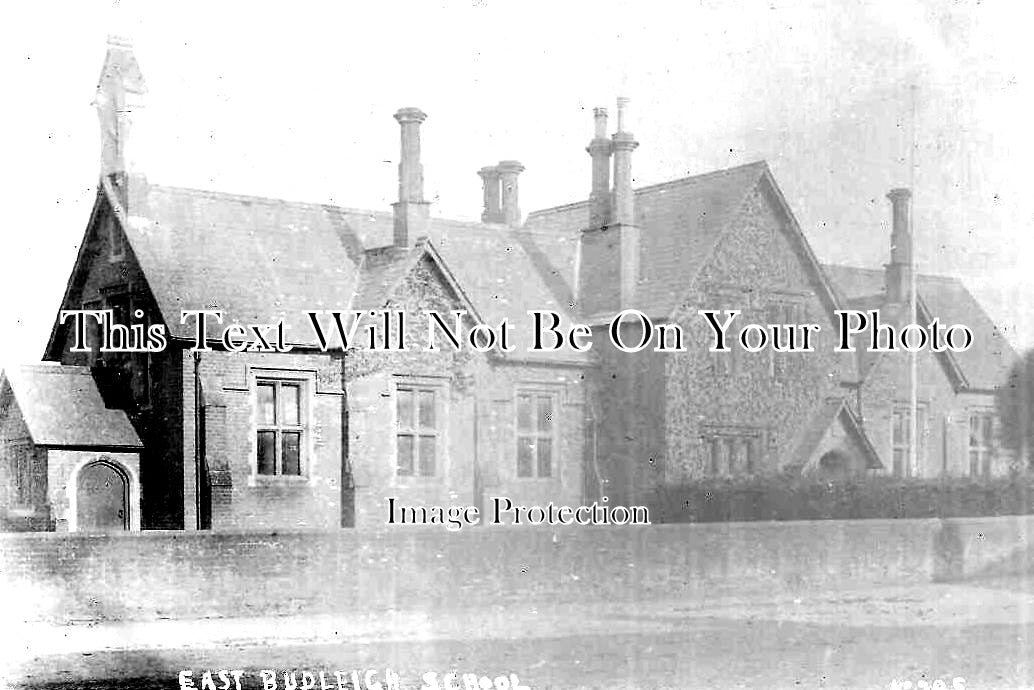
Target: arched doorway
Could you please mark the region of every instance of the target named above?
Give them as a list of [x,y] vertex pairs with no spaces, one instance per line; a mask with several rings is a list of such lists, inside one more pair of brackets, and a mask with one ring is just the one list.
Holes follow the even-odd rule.
[[832,479],[842,479],[846,478],[850,475],[851,469],[850,460],[848,456],[839,450],[831,450],[822,455],[818,463],[820,473],[822,477]]
[[129,504],[129,481],[125,471],[105,458],[85,465],[79,472],[77,481],[76,528],[80,531],[118,531],[128,529],[130,525]]

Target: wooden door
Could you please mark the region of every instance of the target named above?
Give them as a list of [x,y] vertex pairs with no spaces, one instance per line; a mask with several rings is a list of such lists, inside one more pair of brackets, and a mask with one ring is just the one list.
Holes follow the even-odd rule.
[[82,531],[115,531],[128,529],[129,522],[128,507],[128,483],[123,473],[113,465],[103,461],[97,461],[86,466],[79,472],[77,491],[77,530]]

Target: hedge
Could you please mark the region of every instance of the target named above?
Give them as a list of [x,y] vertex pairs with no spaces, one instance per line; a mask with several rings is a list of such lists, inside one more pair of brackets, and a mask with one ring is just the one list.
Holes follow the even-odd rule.
[[839,519],[967,517],[1034,514],[1034,477],[1013,477],[978,481],[967,479],[910,480],[884,477],[834,481],[809,481],[798,478],[772,477],[746,480],[710,480],[658,489],[649,505],[651,522],[699,522]]

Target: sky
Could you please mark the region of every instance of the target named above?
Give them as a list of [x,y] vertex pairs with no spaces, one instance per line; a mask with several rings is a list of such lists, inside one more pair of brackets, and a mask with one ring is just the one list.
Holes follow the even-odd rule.
[[145,110],[133,127],[149,182],[388,211],[397,193],[398,127],[391,115],[402,106],[418,106],[429,115],[421,130],[425,188],[435,216],[477,220],[482,209],[478,169],[507,158],[521,160],[520,203],[523,212],[586,198],[591,180],[585,147],[592,135],[592,108],[630,97],[629,126],[640,143],[633,157],[634,184],[643,186],[765,158],[820,261],[879,267],[888,259],[890,209],[885,193],[894,186],[912,187],[918,269],[961,277],[1018,349],[1034,346],[1034,196],[1028,192],[1026,163],[1034,157],[1034,130],[1029,123],[1034,85],[1034,50],[1028,37],[1029,13],[1021,3],[940,0],[624,2],[502,2],[495,0],[395,3],[109,2],[19,3],[7,7],[0,31],[0,71],[5,91],[0,131],[0,198],[5,212],[0,243],[0,365],[40,359],[94,202],[100,158],[99,127],[92,103],[109,33],[131,37],[149,90]]

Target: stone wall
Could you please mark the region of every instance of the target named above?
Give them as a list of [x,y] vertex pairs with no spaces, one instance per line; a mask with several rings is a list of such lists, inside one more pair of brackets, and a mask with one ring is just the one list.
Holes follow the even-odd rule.
[[887,586],[1032,571],[1034,516],[946,520],[886,520],[552,528],[484,526],[449,533],[443,529],[405,527],[387,531],[342,530],[280,533],[142,532],[102,536],[51,533],[0,535],[0,582],[17,609],[9,613],[29,620],[138,619],[337,613],[360,614],[380,611],[603,601],[683,600],[756,591],[807,591],[812,589]]

